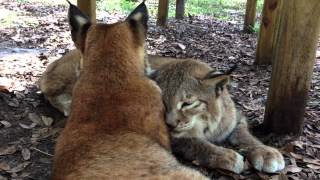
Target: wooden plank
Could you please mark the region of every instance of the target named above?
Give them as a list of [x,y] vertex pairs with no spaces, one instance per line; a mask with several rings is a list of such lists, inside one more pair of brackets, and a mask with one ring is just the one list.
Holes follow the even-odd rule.
[[157,25],[160,26],[165,27],[167,24],[168,15],[169,5],[169,0],[159,0],[158,11]]
[[176,19],[182,19],[184,18],[185,8],[185,0],[176,0]]
[[275,45],[276,40],[278,31],[279,30],[280,14],[281,8],[283,3],[282,0],[265,0],[264,2],[262,20],[260,27],[258,42],[256,54],[255,64],[270,64],[272,63],[272,59],[274,52],[273,52]]
[[315,57],[320,28],[320,5],[319,0],[291,0],[284,3],[281,12],[279,32],[276,44],[271,80],[271,85],[269,90],[264,122],[263,126],[265,130],[281,134],[300,134],[302,131],[306,103],[311,81],[312,74],[315,61]]
[[252,32],[252,28],[254,27],[255,23],[256,14],[256,10],[257,0],[247,0],[246,6],[246,10],[244,24],[244,29],[242,29],[246,32]]
[[90,17],[91,21],[94,22],[96,21],[96,0],[77,0],[77,5],[82,12],[83,12]]

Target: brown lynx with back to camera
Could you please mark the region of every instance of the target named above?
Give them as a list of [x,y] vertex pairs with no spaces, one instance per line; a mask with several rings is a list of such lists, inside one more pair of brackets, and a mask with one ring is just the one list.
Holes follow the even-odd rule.
[[171,128],[172,142],[172,149],[175,154],[187,160],[194,161],[203,166],[209,168],[220,168],[232,171],[238,173],[242,172],[244,165],[244,160],[242,155],[231,149],[219,146],[220,143],[227,142],[240,147],[255,169],[266,172],[273,173],[283,169],[285,165],[282,154],[276,149],[263,144],[253,136],[249,132],[246,118],[236,109],[233,101],[226,87],[230,80],[229,73],[223,73],[215,71],[206,64],[200,62],[189,60],[184,60],[165,64],[162,67],[159,63],[158,68],[152,76],[162,90],[162,97],[167,110],[166,121]]
[[164,109],[158,87],[144,75],[144,43],[148,18],[145,4],[141,3],[129,16],[124,22],[113,24],[91,24],[87,17],[76,7],[70,4],[69,16],[72,38],[76,46],[83,55],[83,65],[80,76],[73,90],[73,101],[71,107],[71,113],[64,129],[58,139],[55,149],[52,180],[79,179],[201,179],[207,178],[196,171],[180,165],[170,153],[170,138],[164,120]]

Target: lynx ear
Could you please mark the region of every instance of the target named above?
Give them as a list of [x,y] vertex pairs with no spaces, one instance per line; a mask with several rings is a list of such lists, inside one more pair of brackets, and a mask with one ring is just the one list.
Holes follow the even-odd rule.
[[230,76],[222,73],[220,72],[209,72],[205,77],[205,78],[201,80],[202,83],[208,86],[210,90],[215,90],[216,96],[219,96],[226,87],[230,82]]
[[68,1],[69,5],[70,5],[69,8],[68,15],[69,23],[71,31],[72,40],[74,41],[76,47],[77,47],[82,53],[84,49],[84,45],[87,31],[89,28],[91,24],[91,23],[88,16],[81,12],[80,9]]
[[128,21],[133,28],[136,28],[138,22],[139,23],[142,25],[143,25],[144,31],[145,35],[146,34],[148,26],[148,21],[149,17],[147,8],[145,4],[145,0],[137,6],[129,15],[126,20]]

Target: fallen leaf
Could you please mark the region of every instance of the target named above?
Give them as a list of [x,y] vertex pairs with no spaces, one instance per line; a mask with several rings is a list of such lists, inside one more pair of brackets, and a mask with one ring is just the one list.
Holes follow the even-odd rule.
[[293,175],[288,175],[287,177],[291,178],[293,180],[302,180],[298,177]]
[[288,165],[285,169],[286,172],[297,173],[302,171],[302,168],[301,168],[297,166],[292,165]]
[[8,105],[12,107],[19,107],[19,102],[16,98],[12,98],[9,102],[7,102]]
[[10,123],[7,121],[3,121],[5,120],[1,121],[0,122],[5,128],[8,128],[12,126],[11,123]]
[[10,169],[11,170],[6,171],[9,173],[16,173],[21,171],[25,168],[31,163],[29,162],[24,162],[20,164],[15,167]]
[[20,123],[19,124],[22,128],[26,129],[30,129],[34,128],[37,124],[33,122],[34,123],[32,123],[29,125],[27,125]]
[[18,149],[14,146],[9,146],[7,147],[1,147],[0,150],[0,155],[5,155],[14,154],[17,150]]
[[41,115],[42,122],[47,126],[51,126],[54,120],[50,117],[42,116]]
[[177,43],[178,47],[183,50],[187,49],[186,48],[186,46],[180,43]]
[[304,143],[301,141],[296,141],[292,142],[292,144],[293,145],[300,148],[300,149],[304,149],[303,148]]
[[302,159],[303,161],[304,162],[317,165],[320,166],[320,160],[318,159],[304,158]]
[[6,171],[10,170],[10,166],[6,163],[4,162],[0,162],[0,171]]
[[303,159],[303,156],[298,154],[296,154],[292,152],[290,152],[290,154],[293,158],[298,159]]
[[307,164],[307,167],[311,168],[315,170],[319,170],[320,168],[320,166],[312,164]]
[[42,123],[42,121],[40,117],[35,113],[29,113],[28,116],[29,119],[33,122],[39,125],[43,124]]
[[29,160],[31,156],[30,150],[26,148],[23,148],[21,151],[22,156],[24,160]]

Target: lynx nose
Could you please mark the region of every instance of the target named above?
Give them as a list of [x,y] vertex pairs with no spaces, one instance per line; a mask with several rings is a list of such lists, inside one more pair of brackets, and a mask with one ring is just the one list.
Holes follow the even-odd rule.
[[178,121],[175,115],[173,114],[175,113],[169,112],[171,113],[167,113],[166,116],[166,122],[170,129],[171,127],[172,129],[176,127],[178,123]]

